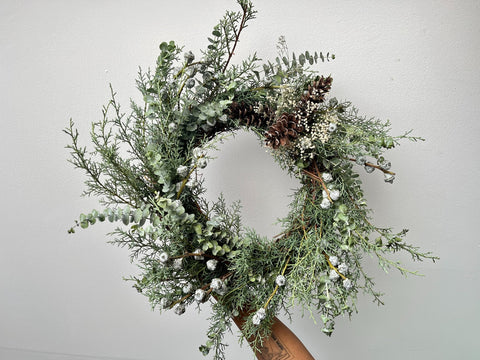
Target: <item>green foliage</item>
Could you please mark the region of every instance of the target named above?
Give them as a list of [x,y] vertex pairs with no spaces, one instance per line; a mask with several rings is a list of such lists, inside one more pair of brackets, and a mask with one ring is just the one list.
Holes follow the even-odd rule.
[[[130,279],[137,290],[148,298],[153,307],[162,311],[172,309],[181,315],[187,306],[211,300],[213,312],[207,342],[199,348],[206,355],[211,349],[216,360],[224,357],[223,335],[230,327],[232,317],[248,313],[242,335],[251,340],[253,348],[260,348],[263,337],[268,335],[275,314],[298,303],[314,317],[319,314],[325,334],[331,335],[337,315],[356,313],[356,297],[361,289],[380,304],[381,300],[372,280],[362,268],[362,256],[373,253],[384,270],[394,268],[405,274],[411,272],[387,255],[404,250],[415,260],[437,259],[405,242],[406,230],[398,232],[373,225],[357,172],[358,167],[383,174],[389,184],[395,176],[383,154],[402,140],[421,140],[408,132],[400,136],[391,136],[388,122],[362,117],[350,103],[325,98],[331,78],[321,77],[308,66],[334,59],[333,55],[307,51],[298,55],[290,55],[283,36],[278,43],[279,55],[274,62],[261,63],[255,54],[237,65],[230,64],[241,34],[255,14],[251,2],[238,0],[241,11],[227,13],[213,29],[207,48],[197,61],[193,52],[185,52],[172,41],[162,42],[154,71],[138,72],[137,88],[143,96],[143,104],[131,103],[131,113],[122,112],[112,88],[111,99],[103,109],[101,120],[92,124],[90,150],[80,145],[79,134],[72,121],[65,131],[70,137],[71,164],[85,171],[86,177],[84,196],[97,196],[104,210],[82,214],[69,232],[105,221],[116,223],[111,242],[130,250],[132,260],[138,264],[143,273]],[[271,153],[281,166],[299,179],[302,185],[294,195],[289,214],[282,222],[285,232],[273,239],[266,239],[241,225],[239,204],[228,207],[222,197],[212,204],[204,200],[202,180],[198,171],[208,165],[207,149],[215,148],[216,142],[239,128],[249,129],[265,139],[267,135],[279,138],[281,144],[272,148]],[[288,114],[289,122],[280,122]]]

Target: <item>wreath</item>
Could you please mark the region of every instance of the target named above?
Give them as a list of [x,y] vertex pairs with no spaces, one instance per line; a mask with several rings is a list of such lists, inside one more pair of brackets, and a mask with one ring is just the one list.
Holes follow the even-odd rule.
[[[320,316],[324,334],[331,335],[337,315],[355,313],[357,293],[361,290],[371,295],[376,302],[382,303],[373,281],[361,266],[364,254],[374,254],[383,269],[395,268],[404,274],[411,272],[387,255],[399,251],[406,251],[416,260],[434,257],[405,242],[406,229],[396,233],[392,229],[376,227],[372,222],[357,170],[380,174],[388,184],[396,177],[383,151],[395,147],[402,140],[422,140],[407,133],[399,136],[389,135],[390,123],[361,116],[352,104],[329,96],[333,77],[320,75],[310,66],[334,59],[334,55],[306,51],[298,56],[288,51],[284,38],[280,38],[278,45],[279,56],[272,62],[261,63],[255,54],[236,64],[231,63],[240,35],[256,12],[248,0],[237,0],[242,11],[227,12],[215,27],[200,58],[171,41],[162,43],[154,71],[138,72],[137,87],[143,97],[143,104],[132,102],[129,114],[122,112],[111,87],[111,99],[103,109],[102,120],[92,123],[91,142],[94,148],[89,150],[78,143],[79,134],[72,121],[65,131],[70,137],[71,162],[87,174],[85,195],[98,196],[103,210],[82,214],[70,232],[107,220],[119,224],[112,233],[112,243],[130,249],[132,260],[138,264],[142,274],[129,277],[135,289],[147,297],[154,308],[183,314],[190,305],[198,306],[211,300],[212,313],[208,341],[199,348],[205,355],[212,349],[216,360],[224,357],[223,335],[230,327],[232,318],[242,312],[248,314],[241,333],[257,348],[269,333],[273,317],[283,310],[288,311],[295,303]],[[284,231],[273,239],[267,239],[241,225],[239,204],[228,205],[222,197],[212,204],[202,197],[205,190],[199,170],[208,166],[210,150],[225,137],[239,129],[253,131],[264,143],[276,161],[302,184],[294,193],[289,213],[281,222]]]

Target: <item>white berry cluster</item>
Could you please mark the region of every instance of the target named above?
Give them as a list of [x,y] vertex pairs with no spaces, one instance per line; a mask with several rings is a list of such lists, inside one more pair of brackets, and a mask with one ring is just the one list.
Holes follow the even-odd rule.
[[[319,206],[323,209],[329,209],[331,206],[333,201],[337,201],[340,197],[341,193],[340,194],[340,190],[332,188],[330,185],[327,185],[327,190],[324,189],[322,192],[323,198]],[[328,173],[323,173],[322,176],[322,180],[327,184],[331,183],[333,180],[332,174]]]
[[261,321],[266,317],[266,312],[264,308],[260,308],[253,316],[252,319],[252,323],[257,326],[260,325]]
[[344,263],[338,263],[340,262],[337,256],[330,256],[329,259],[330,264],[334,267],[336,268],[329,271],[329,279],[332,281],[337,281],[341,276],[342,275],[343,280],[342,284],[343,286],[346,290],[350,290],[353,286],[353,284],[351,280],[345,277],[348,273],[349,272],[349,268],[347,264],[343,262]]

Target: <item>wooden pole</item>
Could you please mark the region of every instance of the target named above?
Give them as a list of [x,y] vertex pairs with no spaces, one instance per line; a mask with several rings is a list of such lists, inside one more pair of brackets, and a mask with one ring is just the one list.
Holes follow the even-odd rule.
[[[293,332],[277,318],[275,317],[270,337],[264,340],[263,347],[257,352],[255,354],[258,360],[315,360],[303,344]],[[246,315],[242,314],[232,319],[241,331]]]

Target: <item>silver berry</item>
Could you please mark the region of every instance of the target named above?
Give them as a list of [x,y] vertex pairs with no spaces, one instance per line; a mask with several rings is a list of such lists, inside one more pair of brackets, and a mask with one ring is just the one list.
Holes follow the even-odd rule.
[[323,198],[322,202],[320,203],[320,207],[323,209],[329,209],[331,206],[330,200],[327,198]]
[[367,173],[372,173],[375,169],[375,168],[371,166],[365,165],[364,168]]
[[275,283],[279,286],[284,286],[286,283],[286,279],[284,275],[278,275],[275,280]]
[[343,285],[346,290],[350,290],[353,286],[353,285],[350,279],[344,279],[343,281]]
[[337,280],[340,277],[338,273],[333,269],[331,269],[329,273],[329,279],[333,281]]
[[337,266],[339,262],[338,257],[336,256],[330,256],[329,259],[330,263],[334,266]]
[[349,269],[348,265],[344,263],[341,263],[338,267],[338,271],[343,274],[347,274]]
[[186,308],[184,304],[181,303],[177,305],[174,310],[175,314],[180,315],[184,314],[186,310]]
[[197,289],[195,292],[194,297],[197,302],[200,302],[204,300],[206,294],[205,290],[201,289]]
[[159,261],[164,264],[168,261],[169,257],[168,253],[166,252],[162,252],[159,257]]
[[218,262],[217,260],[213,259],[209,260],[208,260],[206,264],[207,265],[207,269],[211,271],[214,271],[216,269]]
[[396,177],[392,174],[386,173],[384,175],[384,181],[388,183],[393,183],[393,182],[395,178]]
[[325,183],[329,183],[329,182],[333,181],[333,178],[331,174],[329,173],[323,173],[322,176],[322,178]]

